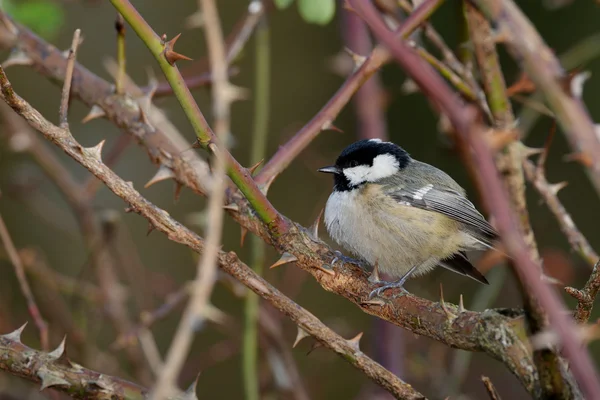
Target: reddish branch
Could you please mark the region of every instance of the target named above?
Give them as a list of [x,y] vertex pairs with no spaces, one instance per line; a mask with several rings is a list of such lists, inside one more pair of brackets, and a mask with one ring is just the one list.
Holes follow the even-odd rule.
[[465,105],[448,87],[444,81],[403,42],[395,40],[394,36],[384,25],[373,6],[367,0],[350,0],[350,4],[369,25],[379,39],[385,43],[398,62],[426,95],[435,101],[451,122],[457,133],[457,139],[463,143],[463,149],[469,149],[474,162],[478,167],[476,171],[479,185],[482,189],[482,196],[488,209],[495,218],[499,232],[508,251],[515,261],[520,279],[533,290],[540,303],[549,315],[550,321],[560,336],[565,355],[570,359],[572,371],[587,398],[600,398],[600,385],[593,363],[577,337],[574,322],[569,316],[557,294],[539,276],[540,266],[532,260],[507,196],[495,166],[492,152],[484,139],[484,127],[479,120],[477,113],[472,106]]

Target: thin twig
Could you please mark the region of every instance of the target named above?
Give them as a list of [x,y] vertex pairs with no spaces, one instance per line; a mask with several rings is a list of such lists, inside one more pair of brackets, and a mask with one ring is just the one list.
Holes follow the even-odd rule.
[[[255,30],[255,66],[254,115],[250,161],[253,166],[265,158],[268,135],[270,107],[270,65],[271,61],[270,54],[270,30],[265,17]],[[260,304],[260,297],[249,291],[245,298],[243,343],[242,350],[242,368],[245,396],[246,400],[260,400],[260,393],[258,345],[258,319]],[[253,234],[250,239],[251,253],[251,266],[258,275],[263,276],[266,250],[264,240]],[[262,1],[256,3],[263,9]]]
[[463,144],[463,149],[473,149],[470,153],[477,168],[477,177],[485,203],[494,215],[500,234],[509,253],[515,261],[521,281],[530,288],[548,314],[550,321],[561,338],[565,354],[571,362],[572,371],[582,388],[586,398],[600,398],[600,383],[589,355],[581,346],[581,341],[577,337],[574,322],[568,317],[564,305],[547,283],[541,280],[539,275],[540,265],[532,259],[510,205],[507,195],[498,175],[490,149],[484,139],[484,128],[477,120],[477,114],[473,108],[462,104],[438,75],[408,47],[400,41],[394,40],[393,34],[382,24],[373,6],[366,0],[350,0],[351,4],[367,22],[378,38],[384,42],[400,64],[427,96],[435,100],[450,120],[457,133],[457,137]]
[[[129,204],[131,211],[141,214],[158,230],[166,234],[172,241],[186,245],[201,255],[205,250],[205,242],[197,235],[170,217],[168,213],[149,202],[130,184],[119,177],[102,163],[100,156],[94,148],[84,148],[78,143],[70,132],[52,124],[28,103],[15,93],[2,68],[0,66],[0,85],[2,89],[2,98],[32,126],[76,161],[105,183],[110,190]],[[284,295],[240,261],[234,253],[227,253],[218,251],[219,265],[223,270],[233,276],[286,315],[301,328],[341,356],[379,385],[383,386],[398,398],[405,399],[423,399],[423,396],[356,348],[356,344],[343,338],[324,325],[320,320]],[[363,289],[365,296],[369,289],[366,284]],[[508,325],[504,333],[509,334]]]
[[35,323],[40,335],[40,342],[43,350],[45,351],[49,350],[49,336],[48,327],[40,312],[26,277],[22,261],[16,249],[3,219],[0,214],[0,238],[14,267],[15,272],[21,291],[27,302],[28,310]]
[[77,48],[79,44],[80,33],[80,29],[76,29],[74,33],[71,47],[69,50],[67,60],[67,65],[60,106],[59,115],[60,126],[64,128],[68,128],[68,112],[72,79],[73,71],[76,59]]
[[531,182],[555,217],[562,231],[566,237],[572,249],[582,256],[589,265],[593,266],[597,261],[599,257],[585,237],[576,226],[570,214],[557,196],[558,191],[564,187],[564,183],[550,184],[544,174],[538,174],[537,169],[534,163],[528,160],[523,160],[524,169],[527,179]]
[[233,99],[227,76],[227,63],[219,16],[214,0],[199,0],[199,6],[202,11],[209,55],[213,77],[213,105],[215,121],[215,132],[219,145],[213,143],[208,146],[215,156],[215,165],[213,169],[213,186],[210,194],[208,207],[207,238],[204,251],[198,263],[196,279],[188,306],[183,315],[152,394],[151,399],[160,400],[167,397],[176,385],[176,380],[188,354],[191,344],[195,327],[202,318],[204,310],[209,302],[213,287],[216,281],[217,269],[217,260],[221,238],[224,212],[226,162],[224,145],[230,132],[230,105]]
[[598,260],[594,266],[591,274],[583,289],[579,290],[571,287],[566,287],[565,291],[578,300],[578,304],[574,313],[574,317],[579,323],[584,324],[588,321],[591,315],[593,304],[600,289],[600,260]]
[[495,387],[489,378],[485,376],[482,376],[481,379],[491,400],[501,400],[501,398]]

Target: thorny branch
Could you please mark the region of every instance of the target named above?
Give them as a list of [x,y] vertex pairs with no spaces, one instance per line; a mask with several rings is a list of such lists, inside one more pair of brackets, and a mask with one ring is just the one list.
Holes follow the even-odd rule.
[[578,300],[578,303],[574,315],[575,319],[580,323],[586,323],[589,319],[591,315],[593,304],[600,289],[600,260],[598,260],[594,266],[591,274],[583,289],[579,290],[571,287],[565,287],[566,292]]
[[[298,260],[295,264],[311,274],[323,288],[345,297],[366,312],[405,328],[416,334],[432,338],[452,347],[472,351],[482,351],[505,363],[531,393],[537,393],[539,389],[535,370],[518,314],[510,313],[504,315],[498,311],[488,310],[483,313],[464,311],[459,313],[456,307],[432,302],[409,294],[382,305],[371,305],[362,303],[372,289],[363,270],[350,264],[342,265],[333,272],[323,268],[334,256],[331,249],[300,226],[294,225],[285,238],[273,239],[256,220],[249,216],[247,205],[238,195],[228,199],[233,206],[227,211],[241,225],[275,246],[279,252],[291,252]],[[76,63],[72,94],[90,106],[96,105],[103,115],[137,140],[148,153],[152,161],[161,166],[166,176],[200,194],[205,194],[210,181],[205,163],[193,151],[182,152],[190,147],[159,114],[150,104],[152,112],[148,113],[150,124],[140,120],[140,107],[128,96],[117,96],[112,93],[111,85]],[[14,25],[14,29],[5,27],[0,33],[0,42],[5,47],[15,47],[16,51],[26,56],[27,64],[54,81],[64,80],[65,60],[60,51],[32,34],[22,26]],[[494,332],[502,332],[505,340],[498,341]],[[426,4],[431,6],[431,2],[425,2],[418,10],[423,11]],[[386,52],[381,45],[378,50]],[[0,14],[6,20],[6,14]],[[419,21],[425,18],[414,18]]]
[[[76,141],[69,131],[53,125],[14,92],[3,71],[0,66],[0,84],[2,88],[2,98],[33,127],[72,158],[105,183],[110,190],[129,204],[129,210],[143,216],[158,230],[164,233],[172,241],[186,245],[200,254],[205,251],[205,242],[197,235],[170,217],[168,213],[149,202],[129,183],[120,178],[101,162],[101,146],[84,148]],[[313,315],[288,298],[240,261],[234,253],[218,252],[219,266],[288,316],[303,330],[340,355],[378,384],[383,386],[397,397],[404,399],[424,399],[422,395],[361,352],[355,343],[340,336],[327,327]]]
[[600,397],[600,384],[589,355],[581,346],[580,341],[576,336],[575,324],[566,314],[563,304],[554,291],[539,276],[540,266],[531,257],[494,164],[492,152],[483,137],[484,128],[477,118],[477,114],[472,107],[464,106],[456,96],[438,76],[414,52],[401,42],[395,41],[391,32],[385,28],[372,5],[366,1],[349,1],[371,27],[377,37],[385,43],[400,64],[426,94],[437,102],[442,110],[449,118],[457,133],[457,138],[465,145],[464,149],[472,149],[471,155],[478,167],[477,172],[478,183],[482,189],[482,197],[496,220],[498,229],[509,253],[515,261],[521,281],[533,290],[541,305],[547,311],[551,322],[559,334],[566,355],[571,362],[571,367],[586,398]]
[[[496,135],[508,132],[514,129],[515,120],[510,100],[507,94],[506,85],[493,38],[490,24],[480,12],[470,3],[466,2],[464,9],[477,64],[492,116],[492,125],[497,131]],[[525,185],[522,164],[523,155],[522,144],[518,141],[511,141],[496,155],[495,160],[498,169],[503,177],[512,207],[518,215],[519,225],[532,259],[539,262],[539,253],[529,218],[525,196]],[[551,397],[566,394],[565,390],[569,390],[568,380],[562,378],[566,374],[561,373],[561,361],[556,354],[549,349],[535,350],[534,357],[538,370],[544,396]],[[548,322],[546,314],[543,310],[527,285],[522,285],[521,291],[523,295],[528,323],[531,333],[535,334],[547,328]],[[544,274],[540,268],[539,275]],[[561,379],[555,379],[558,375]]]

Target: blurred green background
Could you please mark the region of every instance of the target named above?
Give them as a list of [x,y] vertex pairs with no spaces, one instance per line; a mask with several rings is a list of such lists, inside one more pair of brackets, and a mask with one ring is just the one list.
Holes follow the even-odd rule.
[[[333,59],[342,51],[340,15],[344,11],[339,6],[334,20],[326,26],[308,24],[301,19],[295,6],[268,15],[271,36],[271,99],[268,148],[269,156],[319,111],[345,79],[332,70]],[[81,280],[92,279],[88,257],[72,213],[53,185],[28,157],[10,152],[4,140],[0,150],[0,210],[18,248],[38,248],[53,269]],[[436,165],[463,185],[477,204],[479,199],[464,167],[438,130],[438,120],[421,94],[404,95],[401,88],[405,76],[395,63],[383,68],[382,77],[389,101],[386,111],[390,139],[406,148],[414,158]],[[333,161],[343,147],[357,139],[354,108],[350,103],[334,123],[344,132],[324,131],[273,184],[268,197],[282,213],[308,227],[325,203],[332,186],[330,177],[317,174],[316,169]],[[100,216],[113,209],[119,217],[116,247],[131,239],[134,245],[124,248],[137,253],[148,273],[140,278],[154,296],[150,303],[157,307],[167,294],[195,276],[196,258],[187,248],[170,242],[158,232],[146,237],[147,223],[142,217],[124,213],[125,204],[106,189],[100,190],[94,203]],[[378,359],[374,347],[382,326],[341,297],[323,291],[310,276],[292,265],[266,271],[266,278],[340,334],[350,338],[363,331],[362,350]],[[48,40],[59,48],[68,48],[75,28],[81,28],[84,41],[79,49],[78,62],[107,80],[111,79],[103,65],[107,57],[115,58],[114,9],[107,1],[66,1],[54,3],[59,10],[55,31],[43,31]],[[590,0],[578,0],[557,9],[540,2],[519,2],[548,44],[560,56],[586,38],[594,38],[579,60],[600,52],[599,5]],[[398,338],[384,352],[399,358],[402,377],[431,398],[443,398],[448,389],[457,351],[396,328],[388,330]],[[204,365],[198,386],[201,398],[243,399],[239,352],[216,363],[221,353],[206,351],[229,337],[209,323],[198,334],[180,383],[185,388]],[[356,399],[370,382],[342,359],[322,348],[306,354],[313,343],[307,339],[292,351],[311,399]],[[568,180],[569,185],[559,196],[593,247],[599,249],[597,198],[579,165],[562,161],[570,151],[559,131],[553,144],[548,163],[548,177],[551,182]],[[581,287],[589,275],[590,267],[570,249],[555,220],[536,194],[528,189],[528,201],[535,235],[550,274],[572,286]],[[141,189],[156,169],[137,145],[131,145],[113,168],[123,179],[133,181],[142,194],[180,221],[190,221],[190,215],[203,210],[206,201],[185,189],[175,203],[173,182],[163,182],[146,189]],[[156,31],[170,36],[183,33],[177,45],[180,52],[197,60],[207,53],[202,29],[186,30],[184,20],[198,9],[195,0],[168,1],[145,0],[132,2]],[[51,120],[57,122],[61,89],[27,67],[12,67],[7,72],[17,92]],[[507,399],[526,395],[519,384],[500,363],[476,353],[460,391],[467,398],[482,398],[484,391],[479,379],[481,374],[489,376]],[[456,302],[462,293],[468,309],[485,288],[446,271],[437,271],[429,276],[409,282],[407,289],[430,299],[438,299],[439,282],[443,282],[446,301]],[[8,332],[30,319],[5,252],[0,262],[0,327]],[[89,147],[106,138],[108,149],[122,133],[110,123],[99,119],[83,125],[79,122],[89,110],[74,100],[70,110],[71,130],[82,144]],[[251,100],[235,103],[232,110],[233,154],[242,164],[248,165],[254,104]],[[154,59],[129,27],[127,31],[127,72],[140,85],[146,84],[148,67],[160,74]],[[436,12],[431,22],[454,49],[458,48],[458,3],[450,0]],[[600,59],[595,58],[580,65],[593,74],[585,86],[584,99],[593,118],[599,122]],[[99,311],[78,316],[78,320],[90,329],[90,340],[96,340],[103,349],[112,342],[112,330]],[[177,102],[172,98],[160,98],[156,102],[192,144],[195,136]],[[218,284],[213,297],[214,305],[241,321],[244,303]],[[251,40],[238,64],[242,72],[232,80],[236,85],[254,89],[254,52]],[[246,1],[217,1],[225,34],[246,11]],[[163,354],[168,348],[182,308],[151,328]],[[518,307],[521,299],[510,275],[490,307]],[[236,251],[243,260],[248,258],[248,247],[240,248],[240,228],[227,219],[223,248]],[[35,387],[0,372],[0,389],[34,396]],[[551,124],[545,117],[536,122],[525,142],[531,146],[542,146]],[[518,79],[519,69],[501,49],[506,79],[509,84]],[[202,110],[210,122],[210,93],[206,88],[193,91]],[[89,173],[59,152],[55,152],[78,180],[86,179]],[[296,334],[295,325],[283,318],[283,335],[291,347]],[[39,348],[36,329],[30,324],[23,338],[28,345]],[[64,332],[52,331],[52,344],[57,345]],[[74,309],[82,309],[77,299],[67,298]],[[493,272],[499,280],[504,265],[498,265]],[[274,263],[276,254],[269,248],[267,260]],[[597,346],[592,346],[597,361],[600,357]],[[320,236],[329,241],[323,227]],[[523,109],[515,103],[517,114]]]

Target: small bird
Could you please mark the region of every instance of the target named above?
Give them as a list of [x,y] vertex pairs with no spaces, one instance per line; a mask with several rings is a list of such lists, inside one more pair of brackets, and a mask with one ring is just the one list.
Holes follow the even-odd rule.
[[406,151],[396,144],[375,139],[359,140],[345,148],[337,159],[335,165],[321,168],[317,171],[334,174],[334,187],[325,207],[325,223],[330,236],[345,249],[380,271],[399,279],[393,282],[375,281],[384,285],[370,292],[369,298],[380,295],[389,288],[401,288],[409,277],[423,275],[438,265],[488,285],[487,279],[468,261],[465,251],[479,249],[492,248],[498,234],[466,197],[465,190],[446,173],[431,165],[412,159]]

